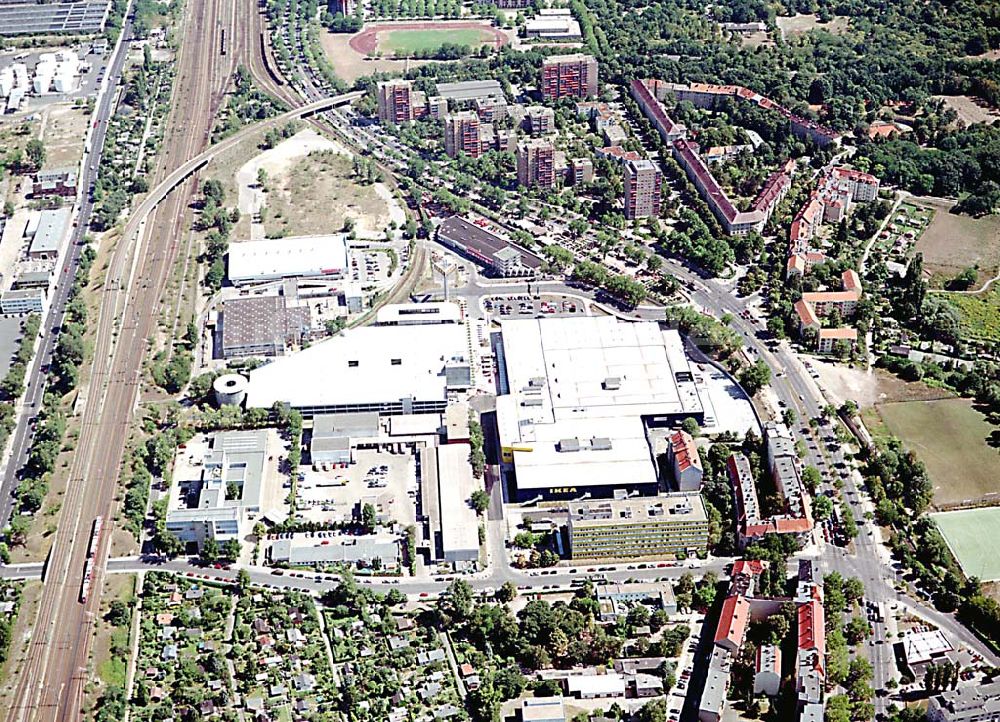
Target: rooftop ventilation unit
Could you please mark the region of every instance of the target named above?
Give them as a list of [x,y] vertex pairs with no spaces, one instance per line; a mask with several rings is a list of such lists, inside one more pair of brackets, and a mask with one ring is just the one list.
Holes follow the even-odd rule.
[[580,441],[576,438],[570,438],[568,439],[563,439],[558,442],[557,449],[560,452],[576,452],[580,450]]

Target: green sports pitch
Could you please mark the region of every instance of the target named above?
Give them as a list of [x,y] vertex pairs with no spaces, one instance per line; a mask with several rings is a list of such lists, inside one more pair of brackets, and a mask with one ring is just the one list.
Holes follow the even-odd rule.
[[931,515],[951,550],[958,560],[966,576],[975,576],[984,581],[993,581],[1000,580],[1000,507],[981,508],[943,512]]
[[494,38],[493,34],[487,30],[475,28],[456,28],[454,29],[405,29],[388,31],[380,34],[379,46],[382,51],[398,55],[412,55],[417,53],[434,51],[445,43],[468,46],[475,49],[485,43],[492,42]]

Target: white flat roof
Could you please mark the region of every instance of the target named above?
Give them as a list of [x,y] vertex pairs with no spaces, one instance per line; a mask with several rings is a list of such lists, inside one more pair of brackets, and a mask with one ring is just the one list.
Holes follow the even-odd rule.
[[445,362],[454,357],[468,355],[468,344],[465,324],[433,324],[429,325],[379,326],[357,328],[317,343],[306,349],[274,361],[250,372],[246,406],[268,408],[277,401],[286,402],[296,408],[313,407],[364,406],[398,402],[407,397],[419,401],[445,401],[446,395]]
[[447,558],[448,552],[463,551],[474,551],[478,554],[479,546],[477,515],[470,502],[471,494],[478,486],[472,472],[470,461],[470,444],[456,443],[437,447],[438,477],[440,488],[440,509],[442,549]]
[[[656,483],[656,472],[642,417],[666,417],[701,413],[703,408],[679,334],[672,330],[662,330],[656,322],[625,322],[609,316],[505,321],[502,325],[504,369],[509,392],[497,398],[497,419],[502,447],[513,448],[518,488],[543,488],[571,481],[574,486],[591,486],[626,480],[633,483]],[[560,441],[576,439],[580,450],[561,450]]]
[[904,652],[908,665],[919,664],[930,660],[953,650],[953,646],[939,629],[920,632],[911,632],[903,637]]
[[568,692],[572,694],[578,692],[585,695],[604,696],[611,696],[617,694],[624,694],[626,684],[624,676],[616,673],[609,674],[573,675],[566,678]]
[[427,303],[389,304],[380,309],[377,314],[376,322],[381,325],[425,323],[458,323],[461,319],[461,313],[457,304],[450,302],[431,302]]
[[237,242],[229,246],[228,277],[233,284],[297,277],[306,277],[343,274],[347,266],[346,236],[342,234],[334,235],[308,236]]

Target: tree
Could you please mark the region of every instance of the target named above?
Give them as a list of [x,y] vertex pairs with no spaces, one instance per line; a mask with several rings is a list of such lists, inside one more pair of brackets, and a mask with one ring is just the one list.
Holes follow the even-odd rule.
[[223,558],[235,561],[239,556],[241,550],[241,546],[239,541],[235,539],[228,539],[223,545],[221,554]]
[[848,642],[853,645],[861,643],[869,634],[869,626],[867,622],[864,618],[857,616],[853,616],[848,622],[845,628],[845,635]]
[[369,503],[367,503],[362,506],[362,526],[367,534],[373,534],[377,526],[377,513],[374,506]]
[[517,595],[517,587],[513,582],[507,581],[497,590],[496,595],[497,600],[502,603],[508,603],[514,600]]
[[767,363],[762,360],[758,360],[752,365],[743,369],[740,373],[739,378],[740,383],[749,395],[754,395],[770,382],[771,378],[771,371]]
[[827,495],[823,494],[815,497],[813,504],[813,513],[814,517],[818,522],[830,518],[833,511],[833,503]]
[[473,608],[473,592],[471,586],[466,580],[457,579],[450,583],[438,600],[439,611],[447,618],[457,622],[463,622],[469,617]]
[[41,169],[45,162],[47,153],[44,145],[39,139],[33,139],[26,144],[25,151],[29,163],[33,170],[37,171]]
[[663,699],[657,699],[642,706],[636,713],[633,719],[637,722],[665,722],[667,714],[667,702]]
[[108,613],[105,618],[108,623],[114,626],[119,627],[125,626],[129,622],[131,615],[131,606],[123,600],[115,599],[110,604]]
[[693,437],[700,435],[701,429],[696,419],[692,417],[686,417],[681,423],[681,429]]
[[782,413],[782,421],[786,426],[790,427],[794,425],[797,419],[797,415],[793,408],[786,408]]
[[218,542],[213,538],[209,538],[202,544],[201,557],[205,563],[211,563],[216,561],[220,553]]
[[815,492],[822,480],[821,474],[817,468],[811,465],[804,468],[801,475],[802,481],[811,494]]
[[477,514],[482,515],[490,505],[490,496],[484,489],[477,489],[470,495],[470,501]]

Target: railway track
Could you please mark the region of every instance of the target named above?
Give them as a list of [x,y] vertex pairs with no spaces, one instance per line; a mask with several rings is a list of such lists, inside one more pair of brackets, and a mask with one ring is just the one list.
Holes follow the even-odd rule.
[[[177,239],[186,219],[188,203],[196,186],[192,177],[160,204],[134,245],[123,239],[114,250],[106,278],[121,280],[104,286],[91,370],[90,391],[83,412],[79,437],[62,506],[62,516],[50,554],[32,642],[18,676],[14,698],[6,718],[10,722],[81,719],[94,619],[100,608],[100,591],[112,536],[110,520],[114,517],[118,472],[131,419],[141,385],[141,371],[149,340],[156,332],[158,303],[178,252]],[[207,145],[211,124],[235,66],[237,52],[220,53],[223,34],[233,39],[237,13],[222,0],[193,0],[188,6],[168,129],[154,178],[156,183]],[[99,540],[92,567],[92,593],[83,604],[78,597],[89,544],[87,529],[96,516],[105,516],[107,531]]]

